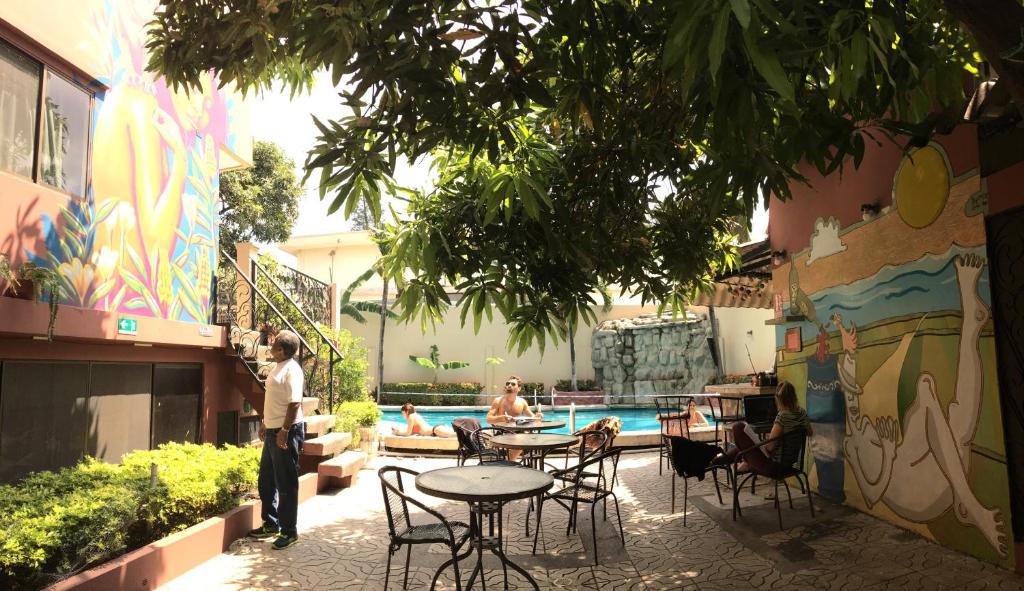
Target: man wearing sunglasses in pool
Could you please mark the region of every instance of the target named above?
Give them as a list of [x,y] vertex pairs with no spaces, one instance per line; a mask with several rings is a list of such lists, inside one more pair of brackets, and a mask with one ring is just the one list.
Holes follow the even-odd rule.
[[[517,376],[510,376],[506,381],[503,395],[495,398],[486,417],[488,424],[510,422],[521,416],[533,417],[539,420],[543,418],[543,413],[536,413],[532,412],[526,400],[518,395],[521,388],[521,379]],[[522,452],[518,450],[509,450],[509,459],[515,461]]]

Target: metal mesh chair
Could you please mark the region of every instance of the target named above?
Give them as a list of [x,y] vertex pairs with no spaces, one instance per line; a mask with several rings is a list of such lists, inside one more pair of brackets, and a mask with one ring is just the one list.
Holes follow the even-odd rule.
[[663,475],[663,468],[668,464],[671,470],[671,455],[669,439],[672,436],[689,436],[689,430],[686,419],[687,407],[689,403],[695,397],[687,395],[679,395],[677,396],[662,396],[654,397],[660,429],[661,441],[659,451],[659,475]]
[[[562,488],[544,493],[538,506],[535,537],[532,552],[536,554],[543,505],[545,500],[553,500],[569,512],[566,535],[576,530],[578,508],[579,504],[590,504],[592,538],[594,542],[594,564],[599,565],[596,529],[596,505],[611,496],[614,502],[620,533],[620,537],[624,546],[624,532],[617,497],[611,487],[606,484],[615,481],[619,457],[621,452],[619,447],[591,457],[566,471],[556,471],[553,475],[558,480],[563,480]],[[604,519],[607,520],[607,505],[605,501],[604,506]]]
[[[387,465],[378,471],[385,503],[390,539],[384,589],[388,588],[392,556],[399,551],[402,546],[407,546],[407,552],[403,584],[403,589],[407,588],[411,546],[419,544],[444,544],[451,550],[457,590],[461,590],[461,584],[457,556],[459,550],[470,537],[470,527],[462,522],[446,520],[442,515],[407,495],[404,490],[403,475],[416,476],[420,473],[409,469]],[[437,521],[420,525],[412,525],[408,507],[411,503]]]
[[[787,479],[792,478],[796,479],[802,491],[806,491],[812,519],[815,515],[811,491],[807,475],[803,469],[807,439],[806,429],[798,428],[774,438],[768,439],[753,447],[743,450],[735,455],[733,466],[733,519],[742,514],[738,496],[739,492],[748,481],[753,483],[758,476],[769,478],[774,482],[774,505],[778,514],[779,528],[783,529],[782,513],[778,493],[780,482],[786,490],[790,509],[794,508],[792,498]],[[773,443],[777,444],[764,468],[759,468],[753,465],[747,470],[739,471],[739,463],[754,453],[762,453],[762,448]]]

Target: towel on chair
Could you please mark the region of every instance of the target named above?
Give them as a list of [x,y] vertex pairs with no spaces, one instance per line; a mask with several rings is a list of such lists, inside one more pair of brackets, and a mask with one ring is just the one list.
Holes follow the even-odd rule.
[[682,437],[670,437],[671,447],[672,465],[678,475],[686,477],[696,476],[701,481],[705,478],[705,474],[710,465],[712,459],[723,452],[722,448],[703,442],[695,441]]

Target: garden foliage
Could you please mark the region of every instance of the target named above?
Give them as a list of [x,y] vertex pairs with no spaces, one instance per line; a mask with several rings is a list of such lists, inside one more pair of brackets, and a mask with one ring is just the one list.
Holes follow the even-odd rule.
[[[120,465],[110,465],[88,457],[75,466],[59,470],[33,473],[17,484],[0,486],[0,511],[4,515],[5,525],[0,530],[0,589],[38,588],[188,527],[235,507],[243,493],[255,489],[260,449],[168,443],[155,450],[136,451],[125,455]],[[156,486],[151,486],[150,467],[154,462],[158,467]]]
[[408,401],[415,405],[432,406],[446,406],[471,405],[476,403],[476,398],[464,395],[469,394],[478,395],[481,390],[481,385],[475,382],[457,383],[444,383],[411,382],[407,383],[383,383],[381,398],[381,404],[400,405]]
[[346,401],[339,404],[333,411],[337,418],[334,430],[338,432],[349,432],[352,436],[351,448],[358,446],[360,439],[359,427],[374,427],[380,420],[382,413],[374,401],[368,400]]

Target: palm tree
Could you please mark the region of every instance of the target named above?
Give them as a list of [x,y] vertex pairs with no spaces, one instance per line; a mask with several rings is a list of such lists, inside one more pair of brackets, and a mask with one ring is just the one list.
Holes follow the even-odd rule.
[[389,283],[388,277],[384,277],[384,281],[381,302],[367,301],[351,301],[354,292],[374,275],[379,272],[377,267],[371,267],[352,282],[340,296],[339,309],[339,314],[348,316],[361,324],[367,323],[363,312],[380,315],[380,323],[376,379],[376,400],[380,402],[380,394],[383,381],[384,349],[384,340],[386,323],[387,319],[396,320],[400,317],[388,307]]
[[[577,381],[576,358],[575,344],[574,340],[577,326],[578,316],[576,309],[573,309],[567,316],[567,329],[570,353],[571,365],[571,391],[577,391]],[[605,285],[600,285],[597,290],[602,299],[602,311],[606,313],[611,310],[613,304],[613,300],[607,286]]]
[[363,312],[380,315],[394,320],[399,317],[396,313],[387,308],[387,298],[388,282],[385,277],[384,297],[380,303],[372,301],[351,301],[352,296],[356,290],[377,273],[377,268],[370,268],[352,282],[340,296],[339,307],[339,314],[348,316],[361,324],[367,323]]

